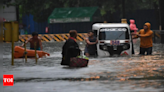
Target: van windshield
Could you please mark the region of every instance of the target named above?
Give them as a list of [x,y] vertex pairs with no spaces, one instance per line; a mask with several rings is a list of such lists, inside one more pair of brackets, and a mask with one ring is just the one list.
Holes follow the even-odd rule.
[[117,28],[113,29],[109,28],[108,29],[104,28],[106,29],[102,28],[104,29],[100,29],[99,36],[99,40],[122,40],[129,39],[129,35],[128,30],[127,28],[123,29],[119,29]]

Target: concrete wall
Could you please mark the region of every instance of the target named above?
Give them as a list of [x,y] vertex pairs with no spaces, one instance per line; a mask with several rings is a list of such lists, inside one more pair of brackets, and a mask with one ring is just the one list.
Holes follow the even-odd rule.
[[[16,11],[16,7],[15,6],[11,6],[9,7],[5,6],[5,8],[1,10],[0,14],[2,18],[5,18],[7,22],[8,21],[16,21],[17,20]],[[10,1],[13,2],[14,2],[14,0]]]

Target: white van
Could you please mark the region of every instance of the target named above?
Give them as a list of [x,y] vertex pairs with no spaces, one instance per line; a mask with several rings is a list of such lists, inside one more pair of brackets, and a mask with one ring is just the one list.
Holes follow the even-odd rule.
[[95,33],[95,34],[97,37],[98,41],[97,48],[97,52],[98,56],[112,56],[116,54],[118,55],[122,55],[131,56],[132,54],[132,44],[129,25],[124,23],[97,23],[92,25],[92,29]]

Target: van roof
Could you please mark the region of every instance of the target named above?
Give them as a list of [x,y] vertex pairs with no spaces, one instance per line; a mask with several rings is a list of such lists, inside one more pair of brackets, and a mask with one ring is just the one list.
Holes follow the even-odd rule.
[[99,29],[103,27],[125,27],[129,28],[129,25],[125,23],[96,23],[92,25],[92,29]]

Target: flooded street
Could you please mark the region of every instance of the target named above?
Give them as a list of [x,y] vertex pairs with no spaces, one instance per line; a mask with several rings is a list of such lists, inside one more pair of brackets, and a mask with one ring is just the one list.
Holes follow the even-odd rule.
[[[160,54],[164,52],[164,45],[163,47],[159,44],[154,44],[153,51],[153,55],[149,56],[141,56],[137,55],[139,50],[139,41],[135,46],[135,50],[136,54],[132,57],[104,57],[90,58],[88,67],[82,68],[70,68],[60,65],[61,61],[61,50],[64,42],[43,42],[44,51],[50,53],[50,57],[42,58],[38,60],[38,64],[35,64],[35,59],[28,59],[27,63],[25,63],[24,59],[15,59],[14,66],[11,66],[11,44],[9,43],[4,44],[3,67],[3,74],[14,74],[14,87],[4,87],[4,92],[164,92],[164,54]],[[78,42],[83,51],[85,42]],[[22,45],[19,43],[15,43],[15,45]]]

